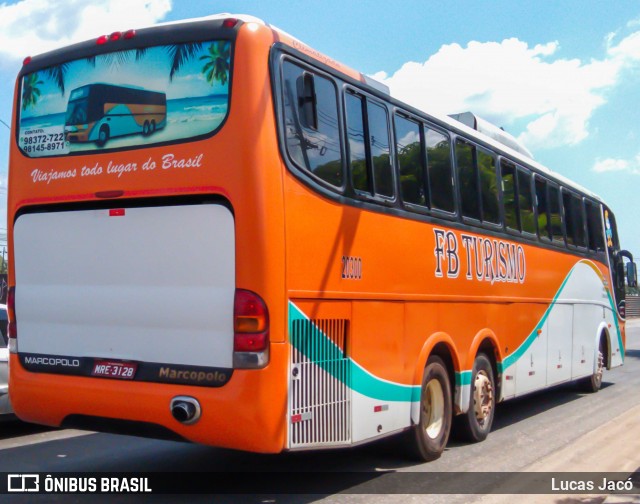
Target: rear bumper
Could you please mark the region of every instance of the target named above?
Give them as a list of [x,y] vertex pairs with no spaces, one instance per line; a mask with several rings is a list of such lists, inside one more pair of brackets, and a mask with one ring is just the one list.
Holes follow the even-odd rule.
[[[158,425],[189,441],[215,446],[264,453],[277,453],[283,451],[286,442],[287,380],[288,345],[271,343],[270,365],[261,370],[235,370],[231,379],[226,385],[217,388],[197,386],[165,384],[31,372],[23,369],[17,354],[10,355],[11,401],[16,414],[25,421],[53,426],[62,426],[66,419],[81,416],[106,419],[114,419]],[[196,398],[202,407],[202,416],[194,425],[184,425],[174,419],[170,410],[171,400],[177,396],[188,396]],[[95,428],[100,429],[100,421]]]

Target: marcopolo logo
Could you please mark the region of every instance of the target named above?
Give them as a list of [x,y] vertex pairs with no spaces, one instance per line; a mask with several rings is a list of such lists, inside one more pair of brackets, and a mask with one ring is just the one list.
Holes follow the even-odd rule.
[[29,365],[40,366],[67,367],[73,367],[75,368],[80,367],[81,364],[79,359],[68,358],[48,356],[24,356],[24,362]]
[[8,492],[40,492],[39,475],[37,474],[9,474],[7,483],[8,485]]
[[167,366],[164,366],[159,369],[158,378],[164,381],[186,383],[224,384],[228,379],[227,373],[216,370],[217,371],[209,371],[185,369],[178,369]]

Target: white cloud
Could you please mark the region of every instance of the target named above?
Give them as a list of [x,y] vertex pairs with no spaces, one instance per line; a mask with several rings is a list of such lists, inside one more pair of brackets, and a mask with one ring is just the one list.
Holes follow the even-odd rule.
[[616,172],[626,172],[637,175],[640,175],[640,153],[634,158],[630,160],[609,158],[605,159],[597,159],[595,164],[592,170],[597,173]]
[[97,37],[104,34],[156,24],[171,10],[172,0],[68,0],[64,2],[53,2],[49,0],[22,0],[12,5],[0,4],[0,57],[20,60],[27,56],[44,52],[77,42]]
[[393,95],[421,109],[441,114],[471,111],[506,129],[517,121],[520,130],[519,140],[532,150],[580,143],[589,135],[589,120],[596,109],[606,103],[606,93],[620,81],[623,68],[640,63],[640,30],[615,43],[616,33],[606,35],[607,53],[603,59],[586,61],[559,57],[559,42],[555,41],[530,47],[526,42],[513,38],[497,42],[469,42],[466,47],[456,44],[444,45],[423,63],[407,62],[391,76],[379,71],[374,77],[388,85]]

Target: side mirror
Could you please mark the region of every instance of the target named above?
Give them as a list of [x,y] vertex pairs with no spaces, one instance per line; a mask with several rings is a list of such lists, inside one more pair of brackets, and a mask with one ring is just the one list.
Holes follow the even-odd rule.
[[627,279],[627,285],[633,288],[637,287],[637,265],[633,262],[629,262],[627,265],[626,275]]
[[[633,255],[629,251],[625,250],[621,250],[616,253],[620,256],[628,259],[629,261],[626,266],[626,277],[628,286],[633,288],[637,287],[637,267],[633,259]],[[622,262],[622,259],[619,260]]]

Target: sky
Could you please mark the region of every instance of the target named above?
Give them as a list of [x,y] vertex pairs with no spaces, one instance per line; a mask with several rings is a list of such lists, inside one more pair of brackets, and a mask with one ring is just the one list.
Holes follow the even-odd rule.
[[282,29],[330,57],[388,84],[393,96],[432,114],[448,114],[470,111],[502,127],[525,144],[537,161],[600,195],[616,214],[622,247],[640,258],[640,227],[637,206],[640,187],[640,4],[638,0],[597,1],[593,0],[523,1],[467,1],[405,0],[398,2],[371,0],[329,0],[315,1],[265,0],[257,1],[169,0],[24,0],[0,2],[0,243],[5,235],[8,150],[15,78],[25,57],[115,31],[224,12],[255,15]]

